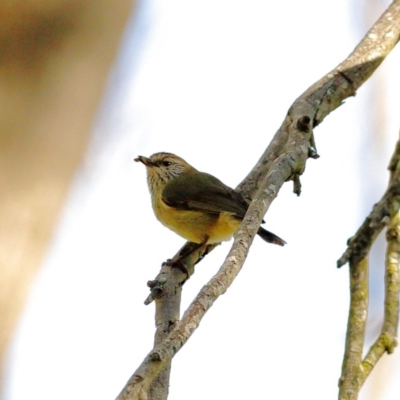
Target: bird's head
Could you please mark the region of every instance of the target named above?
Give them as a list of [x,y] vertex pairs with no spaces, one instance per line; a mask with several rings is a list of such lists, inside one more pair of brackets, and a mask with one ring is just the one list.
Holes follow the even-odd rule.
[[180,157],[170,153],[160,152],[152,155],[148,158],[143,156],[139,156],[134,160],[142,163],[146,166],[148,185],[151,192],[153,194],[159,190],[162,190],[169,181],[186,172],[194,172],[197,170]]

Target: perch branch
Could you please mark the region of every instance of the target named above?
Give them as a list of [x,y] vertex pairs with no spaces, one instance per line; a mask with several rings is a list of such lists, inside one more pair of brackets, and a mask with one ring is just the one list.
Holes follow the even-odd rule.
[[[263,216],[277,195],[280,188],[291,175],[295,166],[293,158],[284,154],[273,162],[270,172],[261,183],[260,188],[251,204],[242,224],[236,233],[233,245],[224,263],[218,272],[200,292],[196,297],[168,337],[158,345],[150,352],[131,378],[119,396],[117,400],[138,399],[148,399],[147,393],[153,379],[168,365],[174,356],[186,342],[197,327],[205,314],[219,296],[226,291],[240,271]],[[304,149],[302,156],[305,161],[308,156],[307,147],[304,142],[309,140],[310,134],[301,133],[297,135],[293,131],[293,140],[288,146],[288,152],[301,156],[299,149]]]
[[[343,62],[304,92],[291,106],[282,125],[276,133],[265,151],[251,171],[241,183],[236,188],[244,197],[252,199],[258,188],[259,182],[268,172],[273,161],[284,153],[286,144],[289,138],[289,128],[293,122],[297,120],[301,129],[305,126],[303,117],[311,119],[311,129],[322,122],[327,115],[341,105],[346,98],[355,95],[356,91],[372,74],[400,39],[400,0],[393,2],[374,25],[355,49]],[[314,136],[311,135],[310,157],[317,158]],[[193,266],[199,259],[201,253],[197,252],[198,257],[191,257],[191,261],[185,264],[188,270],[193,270]],[[162,292],[162,284],[157,290]],[[177,282],[177,286],[181,286],[182,282]],[[298,177],[294,176],[295,184]]]

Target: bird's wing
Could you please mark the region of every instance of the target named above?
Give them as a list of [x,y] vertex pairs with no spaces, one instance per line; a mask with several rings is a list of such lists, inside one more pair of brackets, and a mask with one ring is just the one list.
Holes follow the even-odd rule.
[[168,206],[179,209],[203,211],[210,213],[217,214],[224,212],[230,212],[239,218],[243,218],[248,208],[248,204],[244,199],[241,194],[228,187],[216,178],[209,174],[196,172],[195,174],[189,173],[180,175],[169,182],[163,191],[162,195],[162,199]]

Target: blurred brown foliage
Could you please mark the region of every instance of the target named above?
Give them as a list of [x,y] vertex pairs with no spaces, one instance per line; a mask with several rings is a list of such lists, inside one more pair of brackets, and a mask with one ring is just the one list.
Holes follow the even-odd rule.
[[121,36],[133,6],[133,0],[26,0],[22,1],[0,0],[0,275],[0,350],[2,358],[28,294],[31,282],[40,264],[73,175],[82,158],[88,141],[92,120],[98,106],[110,67],[115,57]]

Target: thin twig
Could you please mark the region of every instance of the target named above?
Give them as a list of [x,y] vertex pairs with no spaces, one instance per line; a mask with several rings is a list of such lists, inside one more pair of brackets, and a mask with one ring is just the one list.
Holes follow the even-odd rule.
[[399,319],[399,305],[400,283],[399,267],[400,263],[400,213],[397,213],[390,224],[387,233],[387,243],[388,241],[386,256],[385,281],[385,314],[380,336],[372,346],[362,363],[362,385],[374,367],[385,352],[389,354],[393,353],[397,343],[397,334]]
[[[385,296],[385,317],[382,332],[390,336],[394,341],[397,336],[399,320],[399,304],[400,282],[399,266],[400,264],[400,213],[397,214],[390,224],[387,234],[387,239],[388,243],[386,259],[385,285],[386,289]],[[387,346],[388,353],[393,353],[393,347]]]
[[[382,230],[394,217],[399,209],[400,201],[400,169],[396,169],[397,163],[400,158],[400,140],[396,145],[395,151],[390,162],[389,168],[392,172],[392,177],[389,186],[381,200],[375,205],[372,211],[353,237],[348,240],[348,247],[337,263],[338,269],[350,260],[356,263],[365,257],[375,239]],[[393,163],[395,163],[395,168],[393,171]]]
[[368,307],[368,259],[367,257],[356,264],[350,263],[350,306],[346,339],[345,352],[342,368],[342,374],[339,383],[339,400],[356,400],[362,383],[362,375],[361,364]]
[[[400,139],[397,144],[389,165],[391,176],[388,189],[380,202],[375,206],[373,211],[363,224],[350,243],[347,256],[350,261],[350,278],[351,298],[345,351],[340,382],[339,400],[355,400],[363,383],[384,353],[392,353],[397,343],[397,328],[399,320],[399,293],[400,289],[399,274],[400,246],[400,217],[399,213],[400,199],[394,195],[394,188],[400,187]],[[370,349],[363,361],[361,358],[365,335],[365,320],[361,321],[362,317],[367,315],[368,291],[363,289],[368,285],[367,277],[368,273],[367,266],[364,262],[367,258],[370,248],[378,233],[387,222],[378,220],[377,216],[383,209],[387,212],[398,209],[391,218],[387,233],[387,243],[385,282],[385,313],[384,320],[380,335]],[[358,261],[361,254],[365,257],[361,261]]]

